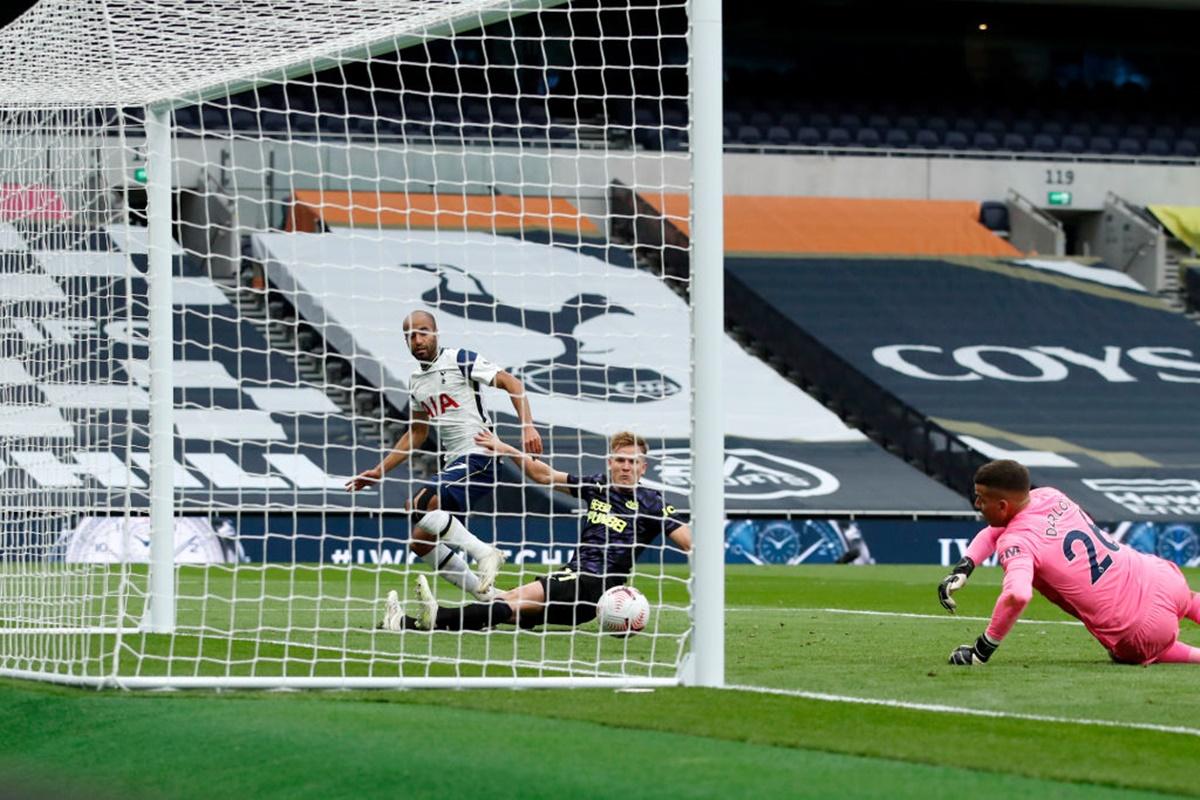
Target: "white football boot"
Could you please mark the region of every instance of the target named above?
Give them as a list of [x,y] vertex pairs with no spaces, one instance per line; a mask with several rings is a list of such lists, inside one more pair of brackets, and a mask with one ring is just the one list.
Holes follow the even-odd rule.
[[418,608],[415,618],[415,626],[418,630],[429,631],[433,630],[438,609],[438,605],[424,574],[418,574],[416,584],[416,597]]
[[387,593],[384,619],[380,627],[385,630],[396,632],[401,631],[404,625],[403,621],[404,617],[403,608],[399,600],[398,594],[394,589]]
[[488,602],[495,597],[494,585],[499,571],[505,560],[504,553],[497,548],[491,548],[490,552],[476,561],[476,573],[479,581],[478,587],[473,593],[478,600]]

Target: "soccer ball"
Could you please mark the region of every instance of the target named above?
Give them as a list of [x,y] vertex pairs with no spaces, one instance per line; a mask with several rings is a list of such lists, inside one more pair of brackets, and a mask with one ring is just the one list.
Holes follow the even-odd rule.
[[636,588],[622,585],[611,588],[604,592],[597,604],[597,618],[600,628],[604,632],[619,635],[627,635],[643,631],[649,619],[650,609],[647,598]]

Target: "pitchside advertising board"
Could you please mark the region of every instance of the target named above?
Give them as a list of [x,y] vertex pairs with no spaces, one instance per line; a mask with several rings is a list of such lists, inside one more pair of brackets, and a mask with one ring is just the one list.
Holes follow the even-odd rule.
[[[402,516],[259,515],[247,514],[231,517],[178,519],[175,531],[176,561],[181,564],[234,563],[319,563],[342,566],[411,564],[417,559],[407,547],[408,521]],[[729,520],[725,527],[727,564],[782,565],[815,564],[955,564],[982,525],[973,520],[853,520],[756,518]],[[548,518],[483,517],[471,521],[471,528],[484,539],[493,537],[511,564],[548,567],[569,562],[578,539],[579,520],[567,514]],[[65,532],[60,543],[60,557],[69,562],[106,563],[146,563],[149,552],[149,522],[93,517],[83,519],[75,529]],[[1185,566],[1200,567],[1200,523],[1123,522],[1104,525],[1119,542]],[[649,549],[642,557],[643,564],[684,563],[684,555],[668,546]]]
[[730,260],[731,272],[793,323],[894,398],[957,435],[962,442],[987,458],[1013,457],[1030,467],[1036,484],[1059,487],[1099,519],[1196,520],[1200,514],[1200,328],[1112,270],[1041,261],[875,259]]

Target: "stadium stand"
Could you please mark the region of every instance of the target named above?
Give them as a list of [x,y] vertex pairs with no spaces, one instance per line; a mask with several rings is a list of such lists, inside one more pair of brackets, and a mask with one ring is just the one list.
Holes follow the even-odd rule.
[[727,261],[727,315],[774,354],[862,421],[865,429],[965,494],[969,490],[974,466],[992,457],[1016,457],[1031,467],[1036,481],[1062,487],[1100,519],[1182,519],[1194,514],[1200,489],[1188,468],[1200,459],[1200,408],[1194,388],[1200,381],[1200,329],[1113,270],[1067,263],[1004,259],[742,258]]
[[[90,507],[105,508],[116,498],[123,509],[125,486],[146,489],[149,463],[145,460],[149,399],[145,331],[147,317],[146,228],[114,224],[95,231],[25,219],[0,226],[0,303],[23,314],[5,318],[5,348],[0,366],[7,392],[25,392],[26,403],[5,408],[0,433],[7,446],[0,460],[0,471],[17,470],[31,494],[68,488],[94,493]],[[298,373],[294,354],[272,345],[264,329],[242,313],[235,286],[223,286],[208,278],[199,262],[176,246],[174,260],[176,433],[182,443],[177,456],[176,480],[183,510],[301,509],[351,503],[344,493],[328,491],[354,472],[355,463],[376,458],[378,439],[368,441],[317,384],[306,381]],[[80,371],[48,374],[44,348],[65,344],[81,349]],[[54,452],[22,448],[21,440],[30,436],[60,437],[64,446]],[[134,506],[146,504],[145,492],[134,493]],[[123,281],[127,261],[132,263],[135,277]],[[80,298],[72,308],[62,307],[67,296]],[[131,466],[126,466],[126,448],[135,447]]]
[[[646,434],[657,453],[647,479],[668,491],[686,488],[689,459],[686,405],[690,380],[685,354],[657,350],[656,342],[676,341],[688,320],[688,305],[661,280],[635,267],[625,250],[598,238],[570,240],[535,230],[540,209],[525,208],[535,219],[497,241],[499,226],[471,225],[463,214],[425,218],[435,226],[381,231],[377,242],[352,237],[339,225],[323,233],[288,232],[253,235],[253,256],[263,264],[269,284],[289,297],[305,322],[319,328],[341,352],[354,353],[354,370],[401,409],[413,361],[396,329],[398,309],[423,305],[436,313],[445,345],[478,347],[522,379],[531,393],[535,417],[554,434],[546,442],[548,457],[584,472],[601,466],[590,453],[602,452],[601,437],[617,424]],[[727,408],[728,506],[738,512],[963,513],[964,500],[872,443],[771,368],[727,339],[724,357],[726,373],[737,376],[739,391]],[[505,429],[512,420],[504,399],[486,392],[483,403]],[[499,507],[541,508],[529,492],[523,500],[496,499]],[[414,207],[454,207],[440,197],[411,197]],[[521,308],[505,304],[509,296],[526,298]]]

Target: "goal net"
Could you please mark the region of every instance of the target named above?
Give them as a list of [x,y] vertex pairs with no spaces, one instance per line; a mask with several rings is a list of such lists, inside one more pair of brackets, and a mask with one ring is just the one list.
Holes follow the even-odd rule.
[[[683,527],[690,523],[693,415],[690,285],[689,14],[684,0],[360,0],[206,0],[42,2],[0,33],[0,601],[0,674],[74,683],[126,686],[345,686],[515,684],[665,684],[683,681],[694,642],[694,584]],[[449,539],[425,557],[415,527],[434,497],[480,542],[505,554],[496,591],[521,589],[522,625],[485,601],[499,624],[458,631],[472,613],[478,553]],[[579,588],[579,625],[550,612],[582,574],[640,589],[651,605],[644,631],[630,637],[605,634],[594,619],[594,589]],[[484,456],[468,434],[473,413],[506,444],[536,450],[570,491],[553,491],[515,459]],[[420,578],[459,623],[429,633],[409,622],[383,627],[389,593],[420,624]],[[643,437],[650,447],[637,493],[613,472],[609,438],[621,430]],[[418,310],[436,322],[438,362],[420,364],[402,322]],[[394,467],[356,492],[346,484],[387,459]],[[536,438],[518,416],[527,400]]]

